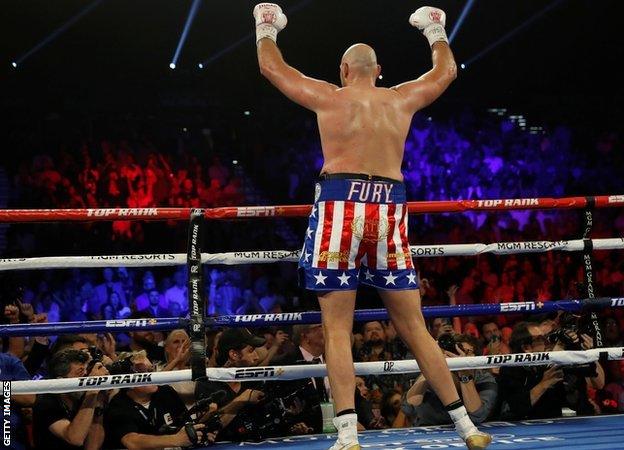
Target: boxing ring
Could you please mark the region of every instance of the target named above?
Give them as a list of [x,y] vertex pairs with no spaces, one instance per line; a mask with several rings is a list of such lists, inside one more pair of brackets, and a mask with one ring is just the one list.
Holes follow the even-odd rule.
[[[493,436],[493,442],[487,449],[498,450],[542,449],[561,450],[571,449],[588,450],[619,449],[624,448],[624,414],[598,417],[580,417],[524,421],[520,422],[493,422],[480,424],[479,428]],[[395,450],[422,449],[442,449],[465,448],[465,444],[459,439],[451,426],[435,426],[359,432],[361,448]],[[333,443],[334,435],[314,435],[268,440],[258,443],[218,443],[215,448],[222,450],[238,448],[248,448],[298,450],[325,450]]]
[[[144,330],[188,329],[192,345],[191,369],[166,372],[11,382],[12,394],[37,393],[56,393],[169,383],[206,377],[218,381],[285,380],[322,376],[327,373],[324,365],[238,368],[205,368],[203,338],[206,327],[252,327],[320,322],[320,312],[304,312],[206,317],[201,265],[206,264],[236,265],[299,261],[300,250],[247,251],[211,254],[201,252],[202,229],[209,221],[290,217],[306,217],[311,211],[311,205],[284,206],[232,207],[208,209],[170,208],[43,210],[0,210],[0,222],[13,223],[62,221],[71,222],[130,220],[166,220],[189,221],[189,241],[187,254],[159,254],[21,258],[0,259],[0,271],[73,268],[172,266],[186,264],[189,268],[189,318],[133,319],[33,324],[0,325],[0,336],[28,336]],[[543,302],[537,301],[427,307],[423,308],[424,317],[447,317],[528,313],[533,314],[561,311],[589,314],[597,328],[596,310],[624,307],[624,298],[596,297],[591,256],[593,250],[624,250],[624,238],[590,239],[594,208],[624,207],[624,195],[587,197],[408,202],[409,213],[448,213],[470,211],[501,211],[535,209],[583,209],[585,220],[582,236],[575,240],[424,245],[409,246],[413,257],[473,256],[485,253],[503,254],[534,253],[553,251],[583,252],[586,298]],[[494,437],[492,448],[607,449],[624,448],[624,421],[621,415],[586,418],[566,418],[515,423],[493,422],[482,427]],[[624,359],[624,347],[603,348],[600,333],[597,337],[598,348],[585,351],[569,351],[451,358],[447,362],[451,370],[499,367],[509,365],[582,364],[589,362]],[[363,448],[460,448],[464,447],[450,427],[440,426],[363,432],[360,439]],[[328,435],[308,435],[248,443],[218,443],[219,448],[249,447],[306,449],[327,448],[335,437]],[[411,360],[355,363],[356,373],[361,375],[411,373],[419,371],[416,362]],[[388,316],[384,309],[356,310],[355,321],[387,320]]]

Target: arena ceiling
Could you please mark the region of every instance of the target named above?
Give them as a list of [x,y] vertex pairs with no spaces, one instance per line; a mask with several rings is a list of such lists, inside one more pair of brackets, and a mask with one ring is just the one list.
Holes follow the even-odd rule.
[[[4,106],[38,100],[56,105],[72,102],[139,102],[170,90],[207,95],[240,108],[252,107],[264,97],[277,95],[258,74],[253,39],[245,39],[253,30],[251,10],[256,1],[226,0],[202,1],[175,71],[169,67],[193,0],[104,0],[54,40],[29,56],[15,70],[10,63],[28,52],[88,4],[83,0],[8,0],[3,3],[3,25],[0,29],[0,70]],[[591,112],[608,118],[620,115],[623,96],[621,73],[615,66],[621,56],[621,33],[618,29],[623,2],[615,0],[476,0],[456,36],[452,46],[459,64],[485,52],[462,72],[444,100],[491,106],[515,105],[531,109],[548,108],[566,113],[573,109],[589,108]],[[376,0],[285,0],[280,3],[287,10],[294,7],[296,11],[289,14],[289,24],[278,40],[287,61],[308,75],[338,83],[338,60],[346,47],[355,42],[367,42],[376,48],[384,77],[380,85],[392,85],[419,75],[428,69],[430,58],[425,39],[407,24],[408,15],[422,4],[432,4],[447,10],[449,34],[465,6],[466,1],[450,0],[428,2]],[[212,59],[201,71],[197,64]],[[509,33],[508,39],[487,49]],[[550,7],[543,15],[535,17],[539,12]]]

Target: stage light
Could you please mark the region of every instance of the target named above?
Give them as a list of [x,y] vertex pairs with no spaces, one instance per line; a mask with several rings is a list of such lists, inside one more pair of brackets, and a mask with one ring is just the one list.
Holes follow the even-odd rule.
[[11,65],[13,68],[17,68],[17,64],[16,62],[12,62]]
[[381,73],[378,78],[378,79],[382,80],[383,79],[383,75]]
[[173,69],[172,70],[176,68],[176,64],[172,63],[170,63],[169,67],[171,68],[169,69]]
[[203,69],[204,67],[205,66],[201,63],[199,63],[198,66],[199,69]]
[[181,35],[174,54],[170,67],[174,69],[178,61],[185,42],[198,10],[201,4],[201,0],[194,0],[192,4],[188,15]]
[[466,66],[463,62],[461,65],[460,63],[460,68],[463,69],[467,68],[466,67]]
[[449,43],[452,43],[459,30],[472,6],[473,6],[474,0],[468,0],[465,5],[458,19],[449,36]]
[[248,110],[246,110],[245,112],[244,110],[244,115],[246,116],[250,116],[251,114],[252,113]]
[[12,65],[15,68],[30,56],[51,42],[64,32],[102,2],[104,0],[96,0],[85,7],[78,13],[54,31],[16,60]]

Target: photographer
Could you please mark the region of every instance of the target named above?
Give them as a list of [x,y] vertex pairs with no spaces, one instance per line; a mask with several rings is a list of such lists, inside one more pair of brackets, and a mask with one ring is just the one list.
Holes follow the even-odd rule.
[[[587,366],[563,368],[558,366],[522,367],[503,367],[500,372],[499,383],[502,395],[501,418],[505,420],[515,420],[562,417],[562,406],[568,406],[579,414],[594,414],[594,409],[587,399],[587,383],[599,389],[604,385],[604,373],[600,364],[596,363]],[[512,352],[517,353],[546,352],[549,342],[556,341],[553,351],[568,350],[586,350],[593,347],[593,339],[584,333],[579,337],[576,332],[565,326],[544,337],[540,326],[526,322],[521,322],[514,327],[510,342]]]
[[[218,436],[219,440],[258,440],[290,433],[303,434],[313,430],[307,425],[298,419],[302,414],[304,406],[299,398],[299,388],[291,389],[291,385],[287,383],[229,382],[197,381],[196,399],[204,398],[224,390],[224,395],[217,402],[219,409],[216,415],[222,428]],[[235,367],[240,368],[257,366],[259,359],[256,349],[265,344],[265,339],[254,335],[248,330],[243,328],[225,329],[218,340],[216,361],[218,367]]]
[[484,340],[485,346],[483,349],[483,355],[491,355],[510,354],[510,349],[502,340],[502,333],[497,323],[492,321],[483,323],[482,328],[482,335]]
[[[481,423],[487,419],[495,406],[498,393],[498,386],[492,374],[486,370],[465,370],[452,373],[453,379],[470,417],[475,423]],[[402,410],[415,426],[435,425],[452,423],[450,416],[439,399],[429,387],[425,378],[422,374],[415,382],[403,398]],[[474,337],[467,335],[453,335],[446,333],[438,336],[438,344],[446,356],[450,358],[480,355],[479,343]]]
[[[188,425],[181,423],[175,423],[176,418],[183,417],[187,411],[184,403],[176,392],[168,385],[150,385],[124,389],[112,398],[105,414],[106,441],[105,448],[154,449],[172,447],[186,447],[203,441],[214,442],[215,435],[211,432],[204,436],[204,424]],[[136,373],[144,373],[153,371],[152,363],[147,357],[145,351],[139,351],[129,355],[125,354],[120,355],[120,362],[112,369],[114,373],[130,371]]]
[[[234,439],[240,440],[241,436],[235,426],[229,426],[239,413],[249,406],[256,404],[265,397],[264,392],[255,388],[259,387],[259,383],[245,383],[233,382],[229,383],[206,381],[199,380],[196,384],[196,398],[201,399],[222,390],[227,394],[217,402],[220,426],[219,439],[227,440]],[[227,329],[222,332],[217,345],[216,363],[218,367],[252,367],[258,365],[259,359],[256,348],[265,344],[265,339],[253,335],[246,329]]]
[[[102,422],[102,412],[107,400],[107,395],[105,391],[89,391],[85,392],[73,392],[65,394],[43,394],[39,395],[33,409],[33,432],[36,449],[60,450],[65,449],[99,449],[104,441],[104,430]],[[100,376],[109,375],[107,370],[100,362],[92,362],[89,354],[79,350],[67,349],[53,355],[48,364],[48,370],[51,377],[56,378],[68,378],[90,376]]]
[[[603,388],[605,384],[605,374],[600,362],[577,366],[563,367],[563,383],[566,397],[565,399],[568,407],[575,411],[577,415],[596,415],[596,410],[589,399],[588,392],[588,386],[595,390],[599,390]],[[565,319],[563,325],[549,335],[550,341],[556,341],[552,351],[573,350],[591,350],[594,346],[593,338],[589,335],[581,332],[582,331],[575,322],[568,320],[566,323]]]

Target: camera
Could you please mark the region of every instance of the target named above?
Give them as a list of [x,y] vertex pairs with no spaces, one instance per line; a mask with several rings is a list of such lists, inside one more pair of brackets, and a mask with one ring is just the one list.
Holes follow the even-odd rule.
[[[595,334],[588,322],[583,321],[581,316],[568,313],[563,315],[560,321],[560,327],[547,335],[548,341],[553,345],[559,342],[562,344],[565,350],[582,350],[580,339],[581,334],[587,334],[593,338]],[[577,336],[577,341],[573,340],[568,334],[575,333]]]
[[[585,334],[593,338],[596,335],[589,322],[583,320],[582,316],[569,313],[563,315],[560,322],[561,324],[559,328],[549,333],[547,337],[548,341],[554,345],[558,342],[562,344],[565,350],[582,350],[581,341],[581,334]],[[562,368],[565,374],[572,374],[581,377],[588,377],[592,378],[597,376],[596,367],[596,363],[592,363],[568,366]],[[569,335],[574,332],[577,336],[577,340],[573,340]]]
[[444,333],[439,335],[437,340],[439,347],[445,350],[454,354],[457,354],[456,343],[454,336],[450,333]]
[[87,367],[87,374],[89,374],[97,363],[101,363],[103,359],[103,352],[95,346],[89,346],[88,349],[88,353],[90,354],[91,358]]
[[[172,424],[164,425],[159,429],[159,435],[175,434],[182,425],[194,446],[206,446],[212,444],[208,440],[208,433],[215,433],[221,430],[222,426],[221,421],[221,414],[217,412],[213,414],[205,421],[201,423],[201,420],[208,409],[211,403],[218,403],[227,395],[225,391],[219,390],[206,397],[199,400],[189,409],[180,416],[176,418]],[[200,439],[193,425],[204,423],[203,435],[202,439]]]
[[130,356],[127,358],[115,361],[111,364],[107,366],[108,372],[109,370],[110,375],[116,375],[133,373],[135,372],[133,363]]
[[563,374],[573,375],[584,378],[593,378],[598,376],[596,371],[597,367],[595,362],[580,365],[562,366]]
[[93,362],[102,362],[103,358],[103,351],[98,348],[95,346],[89,346],[88,351],[91,356]]
[[308,401],[308,397],[311,381],[304,383],[281,383],[275,382],[264,385],[265,398],[252,408],[246,408],[237,415],[233,422],[237,435],[246,440],[259,441],[269,438],[282,436],[286,435],[291,427],[302,420],[301,413],[293,412],[297,409],[296,402],[304,404]]

